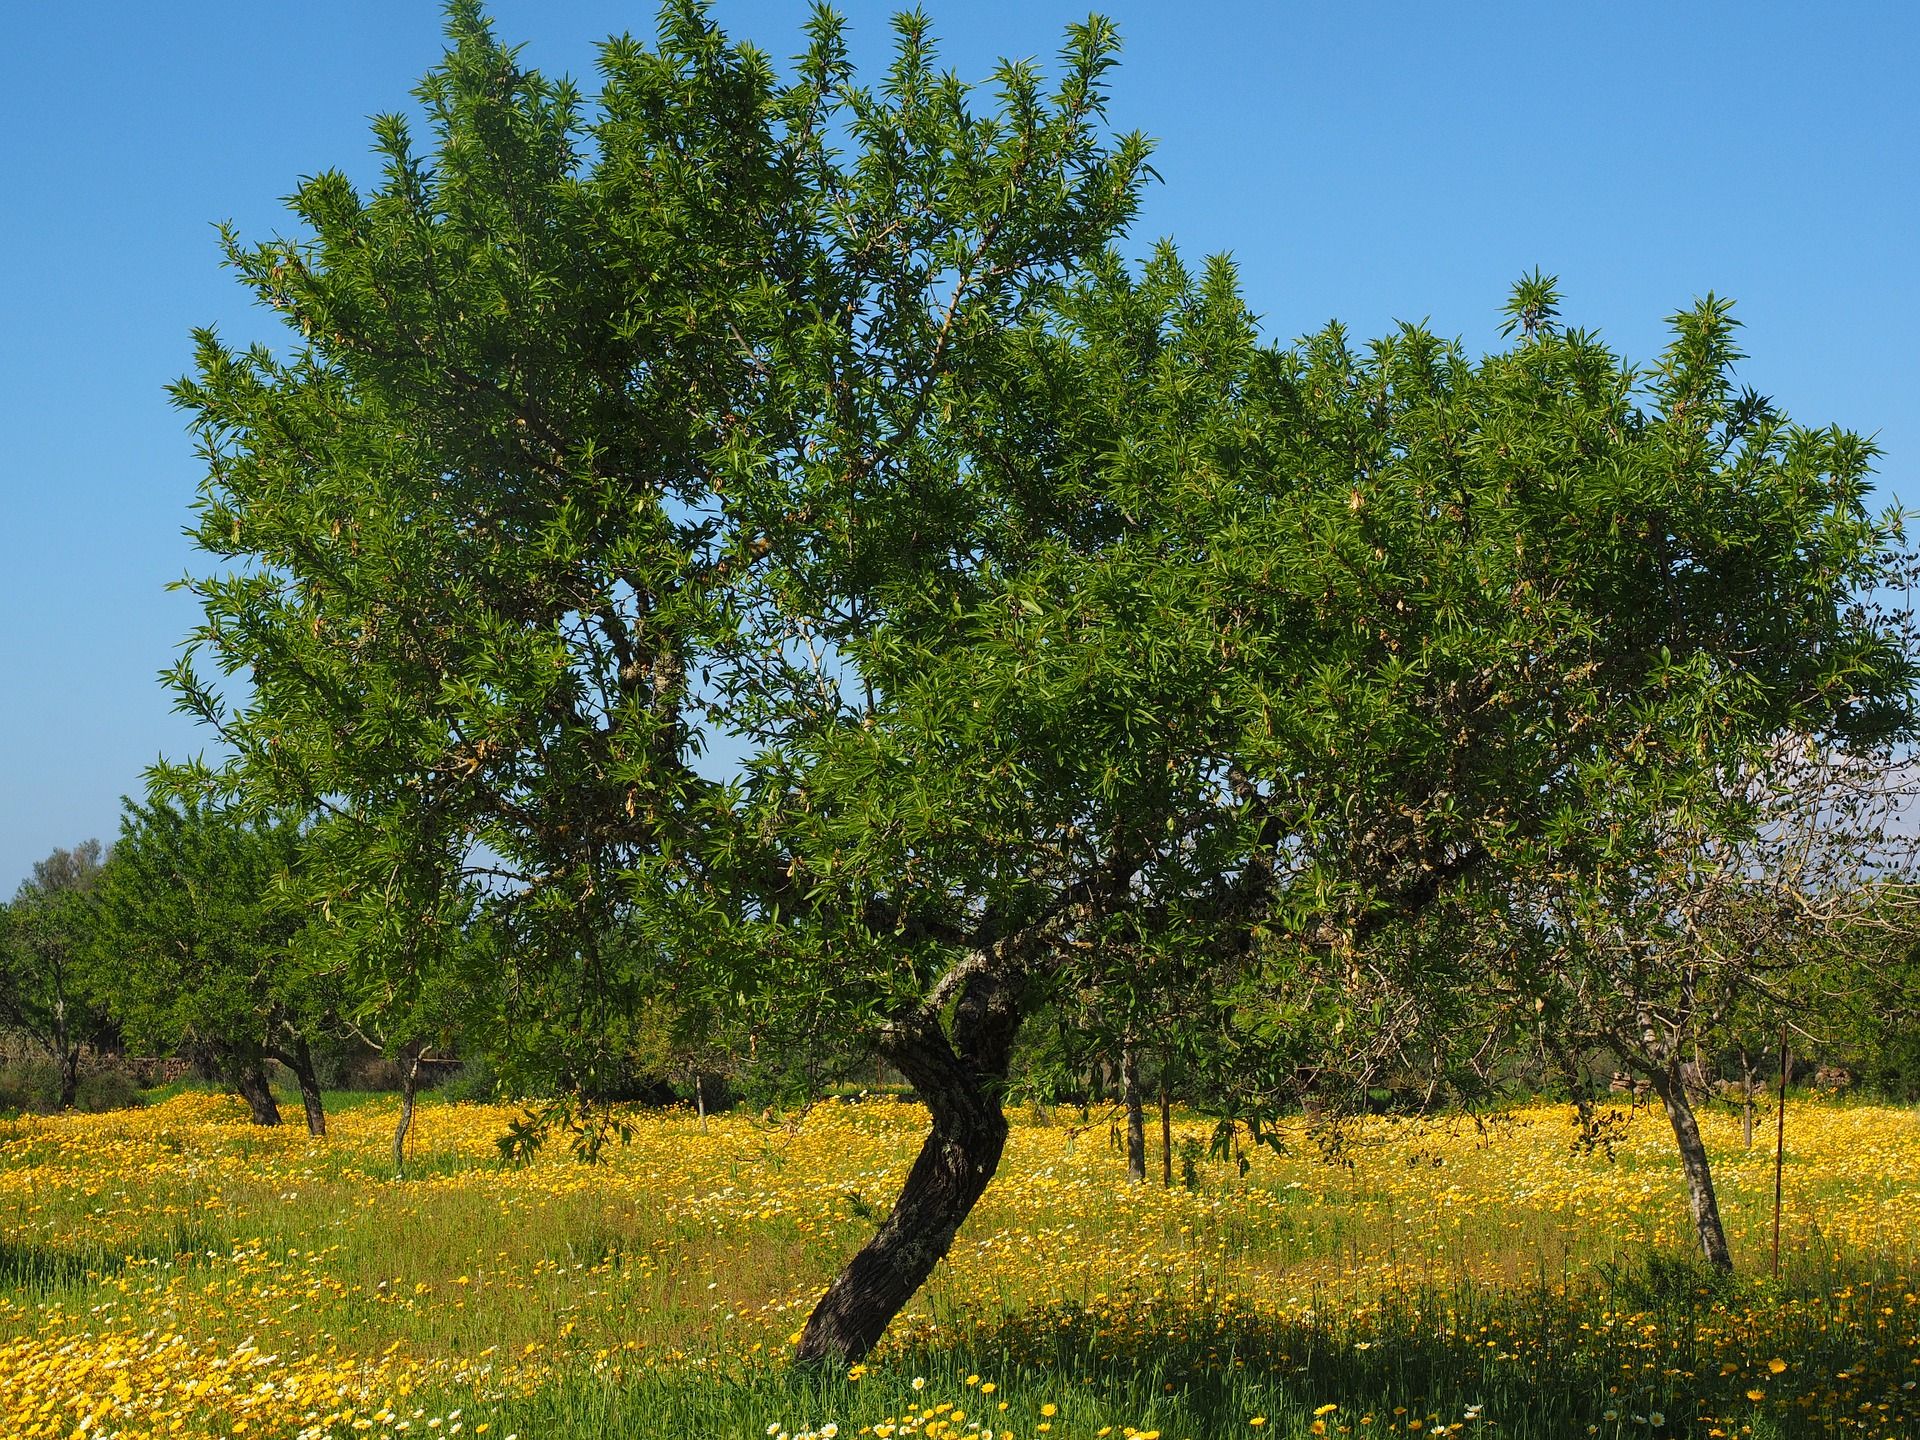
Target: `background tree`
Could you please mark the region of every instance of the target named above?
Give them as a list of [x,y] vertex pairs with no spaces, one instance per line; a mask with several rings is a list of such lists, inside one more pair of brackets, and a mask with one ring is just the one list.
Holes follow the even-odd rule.
[[1486,930],[1492,973],[1482,983],[1488,993],[1509,997],[1519,1015],[1532,1011],[1563,1068],[1577,1073],[1576,1056],[1597,1052],[1650,1086],[1672,1125],[1700,1252],[1714,1267],[1733,1267],[1697,1112],[1711,1095],[1714,1050],[1742,1036],[1765,1057],[1783,1024],[1806,1036],[1822,1026],[1817,1016],[1801,1017],[1838,953],[1861,944],[1878,950],[1894,902],[1873,903],[1873,890],[1892,876],[1911,875],[1913,843],[1888,829],[1909,798],[1887,757],[1867,752],[1835,753],[1787,740],[1753,756],[1751,768],[1722,776],[1737,805],[1668,810],[1657,830],[1596,798],[1588,814],[1593,824],[1635,837],[1586,870],[1537,872],[1515,898],[1510,925]]
[[[353,830],[347,816],[337,813],[318,821],[305,835],[304,895],[321,910],[296,941],[299,971],[323,978],[337,1007],[338,1022],[353,1038],[383,1055],[395,1068],[401,1100],[392,1146],[394,1176],[404,1179],[419,1092],[428,1082],[428,1067],[459,1056],[495,1069],[504,1058],[522,1056],[522,1068],[509,1072],[508,1082],[521,1081],[519,1093],[534,1093],[523,1082],[553,1073],[556,1062],[541,1040],[568,1028],[569,1014],[555,1005],[552,990],[526,997],[513,1018],[502,1013],[502,996],[521,982],[515,967],[475,909],[472,891],[455,886],[428,903],[397,903],[379,914],[379,922],[356,929],[326,922],[326,908],[345,860],[341,842]],[[508,1030],[516,1018],[521,1034]],[[536,967],[536,980],[549,973]]]
[[105,999],[128,1035],[143,1045],[210,1061],[247,1102],[255,1124],[278,1124],[281,1116],[265,1070],[268,1060],[284,1064],[299,1087],[310,1134],[325,1134],[325,1114],[311,1046],[331,1020],[337,997],[325,979],[299,964],[295,941],[309,921],[293,879],[302,849],[302,825],[296,818],[272,817],[253,822],[209,805],[161,801],[145,805],[127,801],[120,835],[99,884],[99,920],[93,936],[95,964],[115,980]]
[[24,1036],[48,1054],[58,1070],[58,1108],[72,1108],[79,1084],[81,1059],[87,1046],[117,1045],[119,1035],[99,999],[112,977],[95,975],[88,958],[98,910],[97,886],[102,866],[102,848],[98,840],[87,840],[71,849],[58,849],[34,864],[32,878],[22,884],[9,905],[0,909],[0,1026]]
[[[397,119],[377,123],[387,176],[370,197],[326,173],[295,195],[306,238],[230,249],[232,265],[302,337],[288,357],[202,339],[197,376],[178,385],[209,463],[197,538],[236,569],[193,584],[207,614],[192,650],[253,684],[233,706],[185,659],[175,682],[232,749],[221,772],[176,771],[254,807],[331,805],[326,911],[348,936],[392,935],[468,896],[500,943],[505,997],[604,992],[637,955],[692,1009],[732,1010],[773,1051],[884,1058],[928,1104],[931,1130],[892,1210],[819,1301],[798,1347],[808,1361],[864,1354],[942,1256],[999,1163],[1012,1048],[1023,1022],[1065,991],[1107,994],[1127,966],[1193,985],[1316,994],[1441,992],[1455,946],[1516,873],[1597,863],[1578,806],[1608,785],[1661,802],[1709,794],[1720,768],[1807,712],[1866,734],[1905,723],[1905,658],[1848,600],[1877,577],[1889,536],[1861,512],[1865,449],[1847,437],[1798,438],[1766,410],[1767,442],[1725,444],[1712,305],[1682,325],[1669,378],[1650,386],[1587,336],[1555,330],[1545,281],[1515,296],[1522,343],[1483,362],[1413,327],[1357,352],[1337,326],[1290,350],[1264,345],[1224,262],[1193,276],[1168,248],[1134,273],[1106,250],[1132,215],[1146,147],[1102,128],[1110,28],[1074,28],[1050,93],[1027,65],[1002,65],[991,110],[937,69],[924,18],[900,19],[895,63],[872,90],[855,83],[837,22],[819,16],[790,82],[687,5],[668,9],[655,49],[610,42],[597,107],[521,68],[460,5],[447,62],[421,86],[437,146],[423,159]],[[417,982],[395,964],[394,1004]]]
[[1897,896],[1900,920],[1876,931],[1873,943],[1855,943],[1830,956],[1819,986],[1812,987],[1812,1006],[1796,1006],[1795,1015],[1804,1029],[1813,1021],[1813,1037],[1872,1091],[1889,1098],[1909,1102],[1920,1099],[1920,947],[1915,946],[1911,890]]

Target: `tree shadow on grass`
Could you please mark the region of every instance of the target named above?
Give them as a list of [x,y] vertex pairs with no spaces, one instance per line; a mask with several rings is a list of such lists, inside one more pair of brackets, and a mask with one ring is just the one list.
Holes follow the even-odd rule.
[[974,1330],[957,1344],[908,1349],[900,1358],[913,1368],[965,1366],[968,1373],[1004,1375],[1003,1390],[1030,1393],[1056,1403],[1069,1434],[1094,1433],[1101,1426],[1159,1431],[1167,1437],[1247,1436],[1256,1417],[1270,1434],[1445,1434],[1450,1427],[1495,1424],[1505,1437],[1579,1436],[1623,1412],[1696,1413],[1671,1386],[1647,1385],[1629,1395],[1608,1393],[1623,1371],[1612,1347],[1593,1347],[1561,1298],[1547,1293],[1504,1296],[1494,1303],[1462,1290],[1448,1295],[1396,1296],[1353,1313],[1320,1308],[1279,1317],[1217,1296],[1124,1293],[1088,1304],[1052,1303]]
[[1920,1434],[1920,1392],[1902,1390],[1920,1346],[1920,1306],[1905,1275],[1868,1266],[1773,1287],[1751,1279],[1688,1281],[1688,1264],[1670,1257],[1593,1274],[1572,1287],[1400,1291],[1356,1308],[1329,1300],[1279,1313],[1202,1284],[1035,1305],[1012,1315],[990,1300],[991,1315],[901,1322],[870,1365],[793,1369],[778,1342],[751,1355],[695,1323],[677,1339],[548,1356],[553,1369],[535,1391],[498,1399],[452,1389],[415,1399],[498,1431],[561,1440],[620,1435],[795,1437],[917,1436],[1087,1440],[1157,1434],[1164,1440],[1246,1440],[1477,1435],[1493,1440],[1736,1436],[1758,1440],[1862,1434],[1853,1422],[1869,1417],[1872,1434]]
[[1326,1302],[1277,1314],[1201,1287],[1172,1292],[1126,1292],[1087,1303],[1052,1303],[976,1326],[956,1341],[905,1346],[898,1359],[905,1367],[1004,1375],[1007,1391],[1051,1391],[1069,1434],[1158,1430],[1167,1437],[1249,1436],[1256,1416],[1269,1436],[1489,1433],[1505,1437],[1854,1435],[1853,1420],[1867,1413],[1890,1434],[1920,1434],[1920,1402],[1908,1364],[1920,1343],[1920,1313],[1906,1276],[1866,1269],[1782,1288],[1702,1270],[1684,1257],[1650,1255],[1567,1287],[1489,1288],[1470,1286],[1390,1294],[1358,1307]]
[[86,1286],[138,1264],[167,1261],[208,1251],[225,1252],[230,1242],[205,1226],[191,1223],[174,1226],[166,1235],[140,1237],[123,1246],[86,1245],[68,1246],[46,1245],[0,1237],[0,1291],[34,1295]]
[[[1356,1310],[1329,1306],[1277,1316],[1197,1287],[1176,1292],[1126,1292],[1089,1303],[1049,1303],[968,1326],[957,1317],[892,1340],[869,1367],[795,1371],[776,1356],[752,1365],[704,1359],[690,1336],[687,1355],[667,1365],[637,1354],[589,1374],[562,1366],[550,1384],[498,1411],[501,1430],[563,1438],[608,1434],[767,1435],[871,1434],[964,1436],[987,1429],[1032,1440],[1073,1440],[1157,1433],[1165,1440],[1194,1440],[1478,1434],[1512,1440],[1599,1436],[1826,1435],[1865,1400],[1891,1405],[1877,1414],[1897,1433],[1920,1433],[1920,1411],[1900,1393],[1902,1353],[1829,1400],[1840,1352],[1858,1357],[1858,1331],[1817,1344],[1813,1333],[1752,1334],[1754,1288],[1703,1295],[1667,1288],[1660,1308],[1627,1310],[1614,1283],[1597,1277],[1585,1292],[1449,1290],[1395,1295]],[[1794,1384],[1775,1384],[1765,1362],[1777,1346],[1794,1355]],[[1802,1400],[1801,1373],[1823,1390],[1811,1408]],[[1802,1295],[1779,1307],[1783,1315],[1810,1310]],[[1749,1388],[1763,1389],[1765,1405],[1746,1398]]]

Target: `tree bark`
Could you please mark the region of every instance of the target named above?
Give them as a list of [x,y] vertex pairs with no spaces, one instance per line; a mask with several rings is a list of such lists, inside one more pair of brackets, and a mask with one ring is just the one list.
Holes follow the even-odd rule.
[[1126,1122],[1127,1177],[1130,1182],[1143,1183],[1146,1175],[1144,1120],[1144,1111],[1140,1085],[1137,1051],[1130,1041],[1123,1045],[1121,1061],[1121,1079]]
[[79,1074],[79,1048],[63,1046],[59,1053],[60,1089],[58,1107],[61,1111],[71,1110],[76,1105]]
[[996,1171],[1009,1130],[1001,1103],[1013,1042],[1022,1018],[1013,985],[1004,977],[980,970],[965,981],[948,1034],[925,1012],[889,1026],[881,1040],[884,1057],[911,1084],[932,1115],[930,1131],[893,1206],[873,1237],[835,1278],[810,1315],[794,1354],[797,1364],[848,1363],[868,1355],[892,1319],[932,1273]]
[[1703,1256],[1714,1268],[1732,1270],[1731,1254],[1718,1206],[1706,1150],[1679,1064],[1669,1057],[1653,1068],[1649,1076],[1654,1091],[1661,1099],[1673,1128],[1688,1189],[1689,1206]]
[[233,1061],[232,1084],[248,1105],[254,1125],[273,1126],[281,1123],[281,1115],[261,1061],[252,1059]]
[[308,1043],[296,1031],[286,1049],[273,1051],[272,1057],[287,1067],[294,1076],[300,1092],[310,1136],[325,1137],[326,1121],[321,1091]]
[[413,1122],[418,1077],[423,1049],[409,1046],[402,1054],[400,1069],[402,1082],[400,1115],[393,1140],[393,1158],[395,1179],[405,1179],[406,1142]]

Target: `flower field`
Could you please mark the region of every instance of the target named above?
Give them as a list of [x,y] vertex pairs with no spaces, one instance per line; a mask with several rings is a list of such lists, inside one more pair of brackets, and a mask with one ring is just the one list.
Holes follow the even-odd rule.
[[[494,1143],[513,1110],[424,1104],[409,1180],[388,1177],[392,1100],[338,1109],[328,1139],[249,1126],[236,1100],[192,1092],[139,1111],[0,1122],[0,1436],[641,1436],[1189,1437],[1301,1435],[1920,1436],[1920,1114],[1897,1109],[1803,1101],[1789,1106],[1783,1280],[1770,1282],[1771,1147],[1743,1150],[1734,1117],[1712,1116],[1709,1134],[1741,1277],[1718,1287],[1685,1261],[1683,1192],[1662,1118],[1628,1114],[1613,1158],[1580,1152],[1563,1108],[1437,1121],[1372,1120],[1331,1144],[1294,1123],[1286,1154],[1197,1161],[1191,1184],[1128,1186],[1103,1119],[1079,1129],[1077,1111],[1018,1121],[1000,1174],[931,1284],[868,1364],[843,1375],[789,1373],[782,1358],[823,1283],[870,1231],[920,1142],[922,1112],[890,1099],[825,1103],[785,1124],[750,1115],[635,1114],[633,1140],[590,1168],[559,1152],[503,1169]],[[1206,1137],[1198,1120],[1177,1125],[1178,1139]]]

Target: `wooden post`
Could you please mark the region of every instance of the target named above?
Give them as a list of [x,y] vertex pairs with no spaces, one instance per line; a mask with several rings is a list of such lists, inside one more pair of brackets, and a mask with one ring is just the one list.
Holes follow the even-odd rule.
[[1170,1188],[1173,1182],[1171,1120],[1170,1099],[1163,1064],[1160,1089],[1160,1116],[1163,1187]]
[[1755,1090],[1756,1078],[1753,1061],[1746,1043],[1743,1039],[1740,1046],[1740,1054],[1742,1081],[1742,1127],[1744,1148],[1750,1150],[1754,1141],[1755,1101]]
[[1778,1280],[1780,1272],[1780,1246],[1782,1209],[1785,1106],[1789,1064],[1788,1033],[1784,1023],[1781,1028],[1780,1065],[1777,1105],[1775,1176],[1772,1243],[1772,1271],[1774,1279]]

